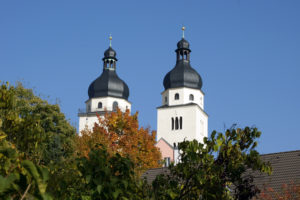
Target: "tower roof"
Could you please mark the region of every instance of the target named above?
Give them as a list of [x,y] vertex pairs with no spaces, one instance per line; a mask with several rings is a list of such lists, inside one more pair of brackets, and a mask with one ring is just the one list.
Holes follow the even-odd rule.
[[[91,98],[100,97],[106,97],[108,96],[113,97],[122,98],[127,100],[129,96],[129,89],[127,85],[123,80],[119,78],[116,72],[116,64],[117,60],[116,55],[116,51],[111,47],[111,43],[110,42],[110,47],[104,52],[103,65],[103,71],[101,75],[91,83],[88,89],[88,93],[90,100]],[[111,41],[111,36],[110,39]]]
[[122,98],[127,100],[129,96],[129,89],[127,85],[124,81],[119,78],[115,70],[112,70],[104,69],[102,74],[95,80],[90,84],[88,91],[89,98],[103,97],[107,97],[108,96]]
[[177,43],[177,48],[180,49],[189,49],[189,42],[183,38]]
[[166,75],[163,82],[165,90],[172,88],[185,87],[197,89],[201,89],[202,87],[202,81],[201,77],[197,72],[196,70],[191,67],[190,62],[190,54],[191,50],[189,48],[189,43],[186,39],[185,41],[184,36],[183,37],[177,44],[177,48],[175,51],[177,54],[177,59],[175,67],[169,72]]
[[111,58],[117,60],[116,57],[116,51],[110,46],[104,53],[104,58],[103,59]]

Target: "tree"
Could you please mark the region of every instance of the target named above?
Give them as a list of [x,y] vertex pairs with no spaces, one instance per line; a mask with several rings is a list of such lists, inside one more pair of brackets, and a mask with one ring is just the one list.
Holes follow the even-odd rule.
[[260,158],[259,154],[255,149],[257,143],[255,140],[260,137],[261,133],[255,128],[247,127],[243,129],[231,129],[226,131],[225,134],[213,132],[208,140],[206,137],[203,144],[196,141],[186,141],[179,143],[178,147],[180,151],[179,163],[176,165],[173,164],[169,166],[170,174],[164,174],[157,177],[153,184],[155,197],[161,199],[224,199],[250,199],[256,195],[259,191],[253,182],[253,171],[257,171],[271,173],[271,168],[269,163],[264,163]]
[[[35,95],[32,90],[26,89],[19,83],[15,88],[7,83],[0,86],[0,132],[5,135],[5,140],[10,143],[21,156],[19,159],[31,161],[37,169],[47,168],[51,175],[48,181],[49,182],[47,190],[55,195],[60,188],[61,181],[57,178],[62,176],[63,167],[64,167],[68,164],[70,160],[74,159],[74,146],[75,128],[71,126],[60,111],[58,104],[53,105]],[[30,186],[28,193],[32,193],[35,188]]]
[[[35,95],[31,89],[25,89],[19,82],[16,87],[11,86],[6,88],[2,87],[1,90],[2,95],[10,93],[11,95],[10,99],[11,107],[1,107],[1,117],[3,120],[2,130],[8,133],[7,139],[15,145],[17,149],[25,153],[26,157],[36,163],[42,163],[43,165],[47,165],[51,162],[57,162],[64,159],[64,157],[68,156],[73,153],[72,139],[75,135],[75,130],[65,118],[64,114],[61,113],[58,104],[51,105],[46,101]],[[9,123],[7,115],[11,111],[17,118],[16,123]]]
[[275,191],[273,188],[269,187],[264,188],[264,189],[259,195],[257,199],[260,200],[300,200],[300,184],[297,184],[293,182],[292,182],[288,184],[283,184],[280,191]]
[[[257,171],[270,173],[271,169],[268,163],[262,162],[255,148],[257,144],[256,139],[262,134],[255,128],[233,129],[227,130],[224,134],[213,132],[210,138],[204,138],[204,145],[196,141],[185,141],[179,144],[180,162],[176,165],[170,165],[170,175],[160,175],[154,182],[152,188],[138,179],[140,173],[149,168],[159,167],[161,156],[159,151],[155,146],[155,132],[149,133],[149,129],[139,128],[137,118],[139,114],[130,115],[129,109],[124,113],[119,110],[111,113],[106,113],[105,117],[98,117],[100,124],[96,123],[92,131],[86,130],[82,132],[82,136],[75,137],[75,130],[68,122],[60,111],[58,105],[52,105],[38,97],[31,90],[25,89],[21,84],[14,87],[3,83],[0,88],[0,199],[52,199],[79,199],[85,200],[104,199],[226,199],[249,199],[255,196],[259,191],[253,182],[252,172]],[[72,142],[75,138],[76,149]]]
[[64,114],[60,112],[60,107],[56,104],[53,105],[35,95],[31,89],[26,89],[19,82],[16,87],[12,86],[6,89],[2,88],[0,93],[11,93],[11,108],[1,108],[2,118],[7,121],[7,113],[12,112],[17,116],[17,123],[12,124],[10,123],[4,123],[2,128],[4,132],[8,133],[7,139],[16,146],[19,151],[24,152],[26,157],[36,163],[40,163],[44,165],[48,165],[51,163],[60,162],[73,153],[72,137],[74,137],[76,133],[75,128],[71,126],[65,118]]
[[130,111],[128,109],[123,113],[118,108],[116,112],[106,113],[103,118],[98,116],[99,123],[95,123],[95,125],[92,131],[90,131],[87,129],[81,132],[81,136],[77,136],[77,150],[80,155],[87,156],[91,149],[95,147],[96,145],[101,144],[106,147],[108,152],[112,155],[117,153],[124,157],[129,157],[133,161],[136,170],[138,174],[150,168],[155,168],[160,166],[161,155],[159,149],[155,145],[155,136],[156,134],[153,130],[150,135],[149,129],[139,128],[138,119],[138,114],[130,115]]
[[8,84],[2,84],[0,88],[0,195],[1,199],[46,199],[52,199],[46,192],[48,177],[48,170],[44,167],[38,166],[31,161],[25,159],[25,155],[17,150],[15,145],[8,141],[8,134],[14,131],[19,131],[19,126],[22,121],[19,114],[15,108],[15,101],[13,88],[9,88]]
[[127,158],[123,157],[117,153],[113,155],[109,155],[105,147],[101,145],[101,148],[91,149],[87,157],[83,157],[78,160],[78,167],[82,175],[84,182],[84,186],[81,190],[81,199],[90,199],[88,200],[105,199],[113,200],[120,199],[136,199],[138,200],[147,198],[145,193],[144,195],[143,188],[146,185],[140,180],[136,179],[134,172],[134,164]]
[[9,200],[18,199],[39,199],[48,200],[52,199],[50,195],[46,192],[48,177],[48,170],[44,167],[39,166],[28,160],[23,160],[23,157],[19,153],[14,147],[14,146],[5,140],[6,135],[2,133],[0,139],[0,198]]

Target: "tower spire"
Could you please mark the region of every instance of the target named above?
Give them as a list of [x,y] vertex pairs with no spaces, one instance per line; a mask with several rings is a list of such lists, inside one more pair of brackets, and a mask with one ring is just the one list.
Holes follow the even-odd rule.
[[110,41],[109,45],[111,48],[112,44],[112,37],[110,33],[109,39]]
[[182,29],[182,38],[184,38],[184,34],[185,28],[183,25],[181,29]]
[[116,51],[110,46],[112,46],[111,41],[112,41],[112,37],[110,33],[109,39],[110,43],[109,41],[109,47],[104,53],[104,58],[102,59],[104,62],[104,69],[106,69],[115,70],[116,68],[116,62],[117,60],[116,55]]

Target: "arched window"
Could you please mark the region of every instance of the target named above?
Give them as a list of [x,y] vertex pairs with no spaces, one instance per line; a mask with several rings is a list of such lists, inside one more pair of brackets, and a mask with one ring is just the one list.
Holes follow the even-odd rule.
[[182,117],[180,117],[180,119],[179,128],[182,129],[182,126],[183,122],[182,121]]
[[175,122],[175,130],[178,130],[179,126],[178,117],[176,117]]
[[193,94],[190,94],[189,96],[189,100],[192,101],[194,101],[194,97]]
[[175,100],[179,100],[179,94],[177,92],[175,95]]
[[98,108],[101,109],[102,107],[102,102],[98,102]]
[[117,111],[118,106],[118,102],[114,101],[113,104],[113,111]]
[[173,131],[174,129],[174,118],[172,118],[171,121],[172,126],[171,127]]
[[165,103],[167,103],[168,98],[166,96],[165,99]]

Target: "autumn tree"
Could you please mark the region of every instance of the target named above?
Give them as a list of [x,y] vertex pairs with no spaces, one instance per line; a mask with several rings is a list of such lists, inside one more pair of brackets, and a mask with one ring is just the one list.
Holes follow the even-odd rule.
[[161,155],[159,149],[155,145],[156,142],[155,139],[156,134],[155,131],[150,132],[149,128],[139,127],[138,118],[138,113],[131,115],[128,109],[124,112],[120,111],[118,108],[116,112],[106,113],[104,117],[98,116],[99,123],[95,123],[95,125],[92,131],[86,129],[80,133],[82,135],[77,137],[77,149],[78,153],[84,156],[87,156],[91,148],[94,148],[97,144],[101,144],[105,146],[110,154],[115,154],[117,153],[124,157],[130,158],[133,162],[135,166],[136,171],[140,173],[150,168],[155,168],[160,166]]
[[179,152],[179,162],[177,165],[171,164],[169,168],[169,174],[163,174],[157,177],[153,184],[154,191],[153,193],[156,199],[196,200],[201,199],[220,199],[224,200],[228,199],[245,200],[250,199],[258,194],[259,190],[253,182],[254,176],[251,172],[257,171],[271,173],[271,168],[269,164],[262,161],[258,152],[254,149],[257,145],[256,139],[259,138],[261,133],[255,128],[247,127],[243,129],[231,129],[226,131],[225,134],[213,132],[210,138],[205,138],[203,144],[196,141],[185,141],[178,144]]
[[287,184],[283,184],[281,187],[281,190],[277,191],[272,188],[273,187],[265,187],[259,195],[257,199],[258,200],[300,200],[300,184],[297,184],[293,182],[291,182]]

